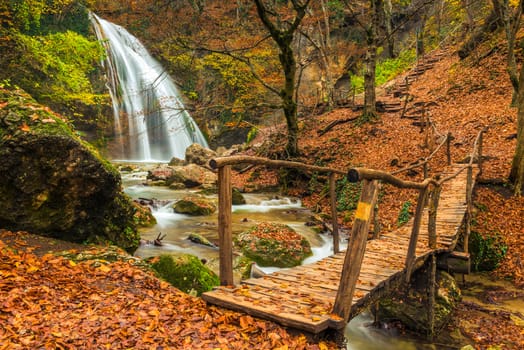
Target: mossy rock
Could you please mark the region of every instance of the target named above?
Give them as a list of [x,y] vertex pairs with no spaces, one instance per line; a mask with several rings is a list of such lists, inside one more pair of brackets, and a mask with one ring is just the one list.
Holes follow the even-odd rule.
[[136,202],[132,202],[136,210],[134,216],[134,221],[137,227],[151,227],[157,224],[156,218],[153,215],[150,207],[146,206],[144,206]]
[[185,293],[200,295],[205,292],[209,291],[220,283],[218,276],[205,266],[198,257],[188,254],[180,254],[167,255],[167,254],[149,259],[152,267],[158,274],[162,278]]
[[[427,284],[428,280],[427,269],[423,269],[416,273],[409,287],[402,291],[397,291],[389,297],[381,299],[379,303],[379,319],[394,319],[398,320],[411,330],[427,334],[429,331],[428,311],[429,300],[428,302]],[[437,273],[437,294],[435,300],[434,323],[435,331],[441,330],[449,320],[453,311],[461,299],[461,292],[456,282],[452,276],[445,272],[439,270]]]
[[246,204],[246,201],[244,197],[241,192],[237,188],[233,188],[232,193],[232,204],[235,205],[241,205]]
[[193,216],[202,216],[209,215],[213,214],[216,210],[216,205],[212,201],[202,197],[188,196],[176,202],[173,206],[173,208],[176,213],[185,214]]
[[135,210],[129,197],[122,193],[120,174],[110,163],[101,157],[93,147],[79,138],[72,130],[68,122],[45,107],[39,105],[21,90],[11,91],[0,88],[0,171],[3,175],[0,179],[0,226],[14,231],[28,231],[51,237],[74,242],[84,242],[113,243],[131,253],[135,251],[139,243],[139,237],[133,219]]
[[235,242],[240,248],[244,255],[261,266],[291,267],[300,265],[305,258],[312,255],[312,251],[309,241],[287,225],[272,223],[259,223],[251,228],[247,231],[241,233],[236,237]]
[[196,233],[190,233],[188,237],[189,240],[197,244],[203,245],[215,248],[218,247],[206,238],[200,234]]

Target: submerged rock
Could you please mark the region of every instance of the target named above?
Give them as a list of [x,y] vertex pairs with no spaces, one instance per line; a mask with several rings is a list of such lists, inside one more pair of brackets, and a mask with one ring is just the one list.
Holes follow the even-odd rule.
[[190,233],[188,237],[189,240],[197,244],[199,244],[215,248],[217,247],[216,245],[200,234],[196,233]]
[[20,91],[11,91],[0,89],[0,169],[2,175],[0,179],[0,227],[16,230],[24,230],[47,236],[75,242],[112,242],[130,252],[134,252],[139,245],[139,237],[133,219],[135,210],[129,198],[122,193],[120,175],[112,165],[100,157],[96,151],[72,132],[68,123],[44,107],[39,105],[26,94]]

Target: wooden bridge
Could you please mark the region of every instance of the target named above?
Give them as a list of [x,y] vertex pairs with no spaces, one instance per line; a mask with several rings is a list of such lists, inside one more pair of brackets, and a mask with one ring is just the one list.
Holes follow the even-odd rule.
[[[341,329],[353,317],[391,291],[409,281],[411,274],[429,259],[434,272],[437,254],[453,251],[460,233],[464,231],[464,252],[456,255],[467,257],[472,190],[477,173],[482,170],[482,130],[476,139],[468,164],[449,164],[444,172],[420,182],[404,181],[392,174],[363,168],[351,169],[347,175],[350,181],[364,181],[361,196],[356,212],[347,252],[338,252],[338,244],[334,246],[334,254],[315,263],[282,270],[262,277],[243,280],[240,285],[233,286],[231,259],[231,248],[230,195],[229,164],[247,162],[280,166],[282,162],[250,157],[218,158],[214,164],[219,168],[219,186],[220,268],[221,286],[203,295],[203,299],[209,303],[240,311],[297,329],[316,334],[328,329]],[[402,188],[419,189],[416,213],[414,218],[401,228],[368,241],[369,224],[372,219],[380,180]],[[444,144],[448,144],[448,162],[450,161],[449,146],[449,133],[431,155],[405,170],[420,166],[427,170],[427,163]],[[341,172],[329,168],[332,207],[334,213],[334,174]],[[298,163],[292,166],[318,171],[329,171]],[[334,243],[338,243],[338,228],[334,219]]]

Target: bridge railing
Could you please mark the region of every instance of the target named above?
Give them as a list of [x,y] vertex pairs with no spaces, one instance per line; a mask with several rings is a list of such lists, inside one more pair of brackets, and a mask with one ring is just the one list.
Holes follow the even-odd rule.
[[[375,205],[376,196],[373,194],[378,190],[379,182],[385,182],[400,188],[418,189],[419,193],[405,262],[406,270],[406,280],[409,281],[416,258],[416,248],[426,201],[430,191],[432,195],[429,208],[428,235],[429,248],[435,249],[437,240],[436,233],[436,217],[442,185],[456,177],[467,169],[466,199],[466,231],[464,237],[464,252],[468,252],[468,241],[469,237],[472,201],[473,165],[476,159],[480,172],[482,168],[482,144],[484,129],[478,133],[474,142],[473,149],[469,156],[469,162],[448,177],[442,178],[438,174],[432,177],[425,178],[422,182],[407,181],[397,177],[391,173],[363,168],[353,168],[348,171],[347,179],[352,182],[363,181],[363,187],[357,208],[349,243],[347,248],[339,286],[333,309],[333,313],[339,316],[348,322],[353,298],[363,259],[369,230],[371,208]],[[438,149],[422,162],[415,166],[424,166]],[[450,133],[443,142],[449,142]],[[431,192],[429,186],[433,186]],[[400,171],[407,171],[407,168]]]
[[[371,220],[375,215],[375,204],[378,198],[379,182],[385,182],[400,188],[417,189],[419,193],[406,259],[407,279],[409,280],[416,258],[415,253],[426,200],[430,194],[428,233],[429,247],[434,249],[436,245],[436,214],[442,185],[467,170],[467,179],[466,202],[467,202],[465,243],[464,250],[468,250],[467,240],[470,232],[469,223],[471,216],[471,202],[473,178],[473,165],[476,159],[480,171],[482,171],[482,135],[485,130],[481,130],[476,138],[468,163],[452,174],[444,178],[437,174],[431,177],[427,176],[427,164],[446,143],[448,164],[451,162],[450,149],[451,134],[447,133],[444,139],[429,156],[410,166],[392,173],[363,168],[352,168],[348,172],[331,168],[310,165],[298,162],[276,160],[247,156],[216,157],[210,161],[210,166],[218,171],[218,186],[219,208],[218,218],[219,238],[219,273],[221,285],[233,285],[232,245],[233,245],[231,220],[232,202],[231,165],[245,163],[280,168],[293,168],[329,174],[330,202],[332,214],[334,249],[335,254],[339,251],[339,239],[336,206],[336,175],[346,175],[350,182],[363,181],[362,191],[356,211],[349,243],[346,253],[338,291],[332,313],[340,316],[347,322],[349,318],[352,301],[363,259]],[[425,168],[425,179],[421,182],[404,180],[394,175],[421,166]]]
[[218,171],[218,195],[219,201],[218,216],[219,250],[219,276],[221,285],[233,285],[232,238],[232,226],[231,226],[232,202],[231,166],[235,164],[246,163],[254,165],[262,165],[277,168],[292,168],[321,173],[329,175],[329,187],[332,222],[333,248],[335,253],[339,253],[339,236],[336,205],[336,175],[346,175],[346,171],[339,170],[331,168],[310,165],[298,162],[277,160],[271,160],[266,158],[247,156],[232,156],[215,158],[210,161],[210,166]]

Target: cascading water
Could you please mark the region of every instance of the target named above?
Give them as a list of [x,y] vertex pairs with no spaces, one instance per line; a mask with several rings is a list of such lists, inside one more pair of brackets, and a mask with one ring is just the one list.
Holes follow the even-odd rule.
[[184,107],[179,97],[179,93],[174,83],[163,68],[147,51],[137,38],[133,36],[122,27],[109,22],[91,13],[92,22],[99,40],[103,40],[107,50],[108,57],[106,61],[106,67],[110,84],[110,92],[115,118],[115,132],[118,144],[120,149],[115,151],[114,157],[120,159],[144,161],[169,160],[174,156],[180,158],[185,158],[185,149],[195,142],[207,147],[207,143],[198,127]]

